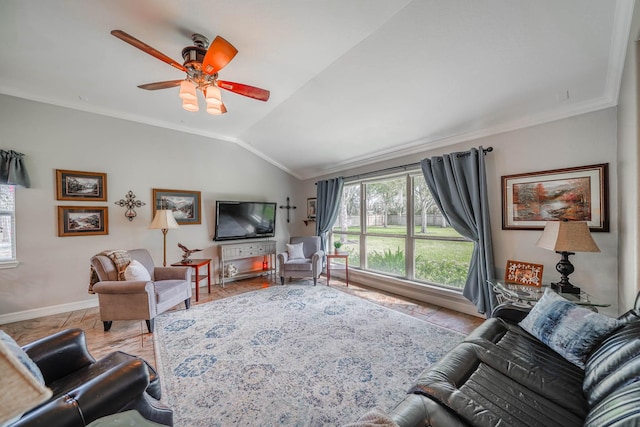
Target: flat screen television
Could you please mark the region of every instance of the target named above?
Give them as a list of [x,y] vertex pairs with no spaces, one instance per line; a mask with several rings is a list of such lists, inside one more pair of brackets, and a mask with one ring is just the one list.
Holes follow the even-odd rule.
[[254,202],[232,201],[216,201],[216,220],[214,241],[275,237],[276,202]]

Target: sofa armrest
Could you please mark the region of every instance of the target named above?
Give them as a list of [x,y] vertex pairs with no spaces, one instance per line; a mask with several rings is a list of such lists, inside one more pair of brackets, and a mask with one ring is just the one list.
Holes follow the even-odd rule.
[[322,273],[323,267],[324,252],[322,250],[318,250],[320,251],[317,251],[313,254],[311,259],[313,272],[314,277],[317,277]]
[[64,427],[83,426],[101,417],[118,412],[143,395],[149,382],[147,369],[143,361],[139,359],[131,359],[94,378],[80,385],[70,392],[55,399],[49,401],[26,414],[15,424],[16,427],[37,426],[51,426]]
[[84,331],[77,329],[69,329],[54,334],[35,341],[22,347],[27,354],[36,364],[42,372],[46,384],[50,384],[54,381],[95,362],[88,350]]
[[391,410],[388,414],[399,427],[467,427],[467,424],[444,407],[425,396],[416,394],[407,394],[402,401]]
[[192,267],[155,267],[154,272],[154,277],[156,281],[169,280],[181,280],[190,281],[191,279]]
[[491,313],[490,317],[493,318],[495,317],[500,318],[512,323],[516,324],[523,320],[529,313],[532,307],[530,306],[512,302],[504,302],[504,303],[497,305]]
[[288,261],[288,252],[281,252],[276,255],[278,267],[278,273],[279,271],[280,275],[284,274],[284,266],[287,261]]
[[98,294],[133,294],[152,293],[154,292],[153,283],[145,281],[103,281],[95,284],[93,288],[94,292]]

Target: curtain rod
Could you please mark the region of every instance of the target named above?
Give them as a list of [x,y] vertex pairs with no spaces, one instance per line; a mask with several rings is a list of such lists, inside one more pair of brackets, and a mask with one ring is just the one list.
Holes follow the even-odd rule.
[[[422,166],[420,161],[416,163],[409,164],[392,167],[387,168],[379,170],[350,176],[342,178],[345,180],[349,180],[362,178],[371,175],[375,175],[386,172],[406,170]],[[483,152],[486,156],[486,154],[493,151],[493,147],[488,147],[484,149],[483,148]]]

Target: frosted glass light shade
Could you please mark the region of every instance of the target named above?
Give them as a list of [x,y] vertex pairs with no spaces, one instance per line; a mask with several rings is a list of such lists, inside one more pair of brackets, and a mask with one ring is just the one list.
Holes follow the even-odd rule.
[[180,90],[179,95],[181,99],[186,100],[197,100],[196,88],[195,84],[187,80],[185,80],[180,83]]
[[221,90],[217,87],[212,85],[207,87],[205,91],[205,96],[208,107],[215,106],[219,106],[222,104],[221,95]]
[[206,110],[207,112],[208,113],[212,115],[220,115],[222,114],[221,105],[208,105]]
[[191,112],[195,112],[199,111],[199,108],[197,99],[193,100],[185,100],[187,99],[183,100],[182,105],[183,109],[184,109]]

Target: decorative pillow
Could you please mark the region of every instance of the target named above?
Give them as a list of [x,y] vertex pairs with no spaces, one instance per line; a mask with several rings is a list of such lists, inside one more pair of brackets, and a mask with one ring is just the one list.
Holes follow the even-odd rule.
[[150,281],[151,277],[148,271],[140,262],[136,260],[132,260],[130,264],[127,267],[124,273],[125,280],[130,281]]
[[289,258],[290,259],[303,259],[305,258],[303,250],[303,243],[298,243],[300,244],[287,244],[287,250]]
[[586,360],[592,349],[610,333],[621,325],[621,322],[572,303],[549,289],[546,289],[544,295],[525,318],[518,324],[524,329],[570,362],[584,369]]
[[0,388],[4,394],[0,408],[0,425],[4,427],[12,424],[21,418],[24,413],[50,398],[52,394],[51,390],[45,387],[43,375],[37,366],[14,340],[3,331],[0,331],[0,373]]
[[45,381],[43,376],[39,368],[29,357],[19,345],[14,341],[12,337],[5,332],[0,329],[0,339],[9,352],[13,354],[27,369],[34,377],[40,385],[45,385]]

